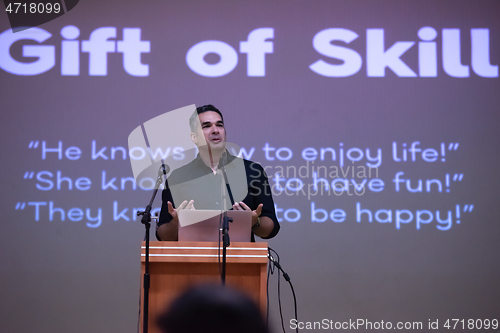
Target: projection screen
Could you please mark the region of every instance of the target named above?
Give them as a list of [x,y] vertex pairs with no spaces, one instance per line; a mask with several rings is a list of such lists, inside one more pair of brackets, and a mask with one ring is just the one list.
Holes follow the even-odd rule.
[[[133,130],[154,118],[190,105],[214,104],[223,114],[228,140],[241,147],[240,157],[260,163],[268,175],[281,231],[268,244],[280,254],[281,267],[290,275],[297,296],[299,321],[294,321],[293,302],[288,284],[281,278],[281,298],[285,331],[325,331],[355,329],[367,331],[496,331],[500,312],[499,218],[500,112],[500,3],[496,1],[361,0],[265,1],[86,1],[80,1],[63,15],[29,29],[12,32],[7,10],[0,14],[0,70],[2,173],[0,282],[1,290],[0,320],[3,332],[136,332],[138,323],[140,280],[140,246],[145,231],[136,213],[148,204],[152,190],[135,183],[131,162],[142,152],[129,150],[128,139]],[[270,325],[274,332],[280,332],[276,272],[270,279]],[[194,158],[192,148],[169,145],[180,161]],[[152,212],[159,212],[162,197],[157,195]],[[162,136],[174,131],[166,125]]]

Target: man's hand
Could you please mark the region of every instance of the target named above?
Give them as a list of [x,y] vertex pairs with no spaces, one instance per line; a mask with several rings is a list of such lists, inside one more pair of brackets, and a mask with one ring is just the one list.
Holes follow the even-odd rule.
[[252,232],[256,235],[264,238],[270,235],[274,227],[274,222],[268,217],[264,216],[260,218],[260,225],[256,227],[257,224],[262,211],[263,205],[261,202],[255,210],[251,210],[244,202],[240,202],[233,205],[233,210],[247,210],[252,212]]
[[189,201],[189,202],[186,200],[182,202],[177,209],[174,209],[172,203],[169,201],[167,202],[168,206],[168,211],[171,215],[173,219],[177,224],[178,222],[178,211],[181,210],[185,209],[188,210],[195,210],[194,204],[194,200]]
[[188,201],[190,202],[185,201],[181,203],[177,209],[174,209],[172,203],[169,201],[167,202],[168,206],[168,211],[171,215],[173,219],[168,223],[163,224],[158,227],[157,232],[161,240],[168,241],[176,241],[178,238],[178,228],[179,224],[178,213],[179,210],[187,209],[194,210],[194,200]]
[[[256,209],[252,211],[252,226],[256,225],[258,221],[259,216],[261,215],[263,204],[261,203]],[[244,202],[234,203],[233,208],[235,210],[251,210]]]

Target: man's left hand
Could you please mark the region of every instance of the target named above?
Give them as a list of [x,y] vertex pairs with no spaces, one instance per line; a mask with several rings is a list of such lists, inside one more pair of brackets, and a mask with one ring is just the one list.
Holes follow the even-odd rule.
[[233,208],[235,210],[247,210],[252,211],[252,226],[256,225],[258,221],[258,219],[261,213],[263,205],[262,202],[255,210],[251,210],[244,202],[234,203]]

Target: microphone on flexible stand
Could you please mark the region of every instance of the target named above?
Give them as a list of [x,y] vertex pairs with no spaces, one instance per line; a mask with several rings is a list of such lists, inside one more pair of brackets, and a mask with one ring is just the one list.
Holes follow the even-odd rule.
[[[230,244],[229,229],[229,222],[232,222],[232,218],[229,217],[226,210],[224,208],[223,219],[222,233],[223,241],[223,257],[222,270],[221,275],[222,285],[225,285],[226,267],[226,252],[227,248]],[[235,202],[233,197],[226,173],[225,167],[227,160],[227,154],[225,150],[221,156],[222,164],[222,173],[226,188],[228,194],[231,202],[231,206],[233,206]]]
[[170,167],[166,164],[161,164],[158,172],[158,176],[165,175],[167,175],[170,170]]
[[151,199],[145,210],[137,212],[137,216],[142,216],[141,221],[145,226],[145,266],[143,278],[143,288],[144,292],[143,309],[143,333],[147,333],[149,325],[149,294],[150,284],[149,261],[149,234],[151,218],[151,213],[152,205],[157,193],[160,186],[163,181],[163,176],[167,174],[170,170],[169,166],[165,164],[161,164],[159,168],[155,186]]
[[227,155],[226,151],[224,151],[221,156],[219,163],[222,165],[222,169],[226,170],[225,169],[225,167],[227,163]]

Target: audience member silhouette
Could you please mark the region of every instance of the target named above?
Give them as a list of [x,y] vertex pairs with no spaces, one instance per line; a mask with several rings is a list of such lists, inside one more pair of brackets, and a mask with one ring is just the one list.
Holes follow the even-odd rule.
[[173,302],[167,310],[159,317],[157,322],[162,332],[167,333],[270,333],[264,321],[260,310],[251,298],[240,292],[230,288],[219,285],[201,285],[188,290]]

